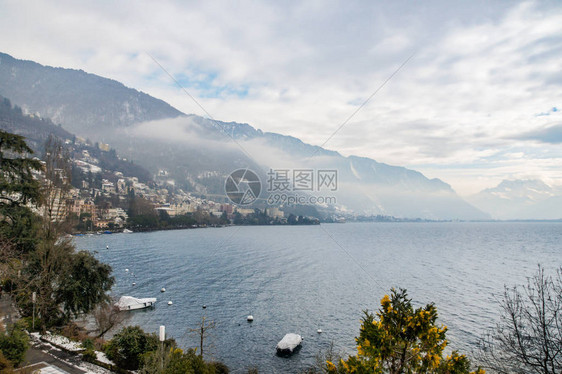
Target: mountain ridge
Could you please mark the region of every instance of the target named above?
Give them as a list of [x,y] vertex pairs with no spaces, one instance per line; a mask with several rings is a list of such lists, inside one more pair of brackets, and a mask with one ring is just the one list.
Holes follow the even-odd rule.
[[519,180],[503,180],[497,186],[485,189],[474,195],[467,197],[468,201],[475,206],[491,214],[493,218],[500,219],[555,219],[562,219],[562,188],[558,188],[548,185],[544,181],[536,179],[521,179]]
[[[85,132],[95,132],[109,127],[127,126],[138,122],[180,116],[182,113],[163,101],[129,87],[115,80],[88,73],[82,70],[45,66],[35,62],[26,60],[19,60],[7,54],[0,52],[0,80],[2,84],[0,94],[29,113],[52,120],[53,122],[63,124],[68,131],[84,136],[93,135]],[[88,108],[90,108],[88,115],[84,115]],[[94,131],[84,131],[87,127]]]
[[[366,157],[354,156],[345,157],[337,152],[306,143],[292,136],[262,131],[248,124],[210,120],[193,114],[184,114],[163,101],[112,80],[78,70],[48,67],[29,61],[22,61],[5,54],[0,54],[0,94],[31,113],[37,113],[63,125],[65,129],[78,135],[109,143],[122,154],[140,162],[154,173],[161,169],[169,169],[178,184],[190,188],[194,186],[206,193],[223,193],[224,176],[238,167],[270,168],[275,167],[314,168],[330,167],[338,169],[341,188],[337,191],[338,201],[346,209],[366,213],[435,219],[487,219],[487,215],[467,203],[455,193],[451,186],[439,179],[429,179],[420,172],[399,166],[388,165]],[[255,155],[256,160],[249,159],[241,150],[231,144],[231,137]]]

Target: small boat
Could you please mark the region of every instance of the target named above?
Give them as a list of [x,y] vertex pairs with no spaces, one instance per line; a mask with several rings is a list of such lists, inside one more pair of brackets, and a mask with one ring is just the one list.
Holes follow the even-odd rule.
[[122,232],[125,233],[133,233],[133,231],[125,228]]
[[303,338],[298,334],[293,333],[289,333],[284,336],[282,340],[278,342],[276,347],[277,351],[277,354],[283,356],[287,356],[292,354],[300,349]]
[[122,296],[116,304],[120,311],[141,309],[151,307],[156,303],[157,298],[137,298],[130,296]]

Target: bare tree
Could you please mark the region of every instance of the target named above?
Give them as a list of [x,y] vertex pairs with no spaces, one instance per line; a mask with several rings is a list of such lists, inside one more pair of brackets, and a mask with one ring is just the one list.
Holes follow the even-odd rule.
[[94,320],[96,328],[94,331],[98,334],[96,337],[101,338],[109,331],[114,328],[120,326],[125,320],[129,314],[127,313],[122,313],[116,305],[115,306],[114,300],[110,300],[99,305],[92,313]]
[[213,321],[206,322],[206,318],[207,318],[205,314],[203,314],[201,321],[198,327],[188,331],[195,334],[200,338],[200,349],[199,354],[202,358],[204,354],[204,348],[206,347],[205,343],[205,339],[209,337],[210,331],[216,327],[216,323]]
[[539,265],[537,274],[530,278],[525,286],[518,286],[511,288],[505,288],[503,299],[501,303],[502,311],[500,320],[496,327],[480,341],[478,349],[479,358],[483,367],[493,372],[502,373],[521,373],[558,374],[562,372],[562,268],[558,269],[554,277],[545,274],[544,268]]

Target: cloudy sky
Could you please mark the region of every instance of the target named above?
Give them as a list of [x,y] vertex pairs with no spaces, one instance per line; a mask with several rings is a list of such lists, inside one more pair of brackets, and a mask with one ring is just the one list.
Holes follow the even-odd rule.
[[45,2],[0,1],[0,51],[47,65],[80,69],[117,80],[162,99],[186,113],[205,114],[174,83],[150,56],[176,77],[215,119],[248,123],[263,130],[296,136],[311,144],[322,145],[409,57],[413,56],[341,130],[324,145],[347,155],[367,156],[389,164],[406,166],[450,183],[460,194],[466,195],[497,184],[503,179],[539,178],[551,184],[562,184],[562,6],[559,2],[445,1],[378,2],[374,1],[284,1],[280,2],[228,1]]

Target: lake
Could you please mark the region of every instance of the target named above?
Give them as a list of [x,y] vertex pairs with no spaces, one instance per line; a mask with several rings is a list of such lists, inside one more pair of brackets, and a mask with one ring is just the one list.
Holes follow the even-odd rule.
[[[439,313],[438,322],[448,326],[449,347],[468,353],[482,334],[496,322],[504,285],[522,284],[536,272],[539,262],[550,272],[562,265],[562,223],[452,223],[365,223],[323,224],[319,226],[244,226],[75,237],[77,248],[96,252],[96,257],[112,266],[116,282],[112,292],[117,296],[158,297],[155,309],[130,312],[129,324],[139,324],[145,331],[157,332],[160,325],[166,325],[167,335],[175,338],[181,347],[198,347],[198,336],[189,330],[197,327],[203,315],[217,324],[206,341],[210,345],[205,354],[227,364],[233,372],[245,372],[248,367],[258,367],[262,373],[294,373],[313,364],[319,351],[326,350],[332,341],[338,350],[353,354],[363,309],[377,310],[381,298],[392,288],[406,288],[416,307],[434,302]],[[275,344],[289,331],[304,336],[302,350],[289,358],[275,356]],[[254,323],[245,322],[248,314],[254,315]]]

